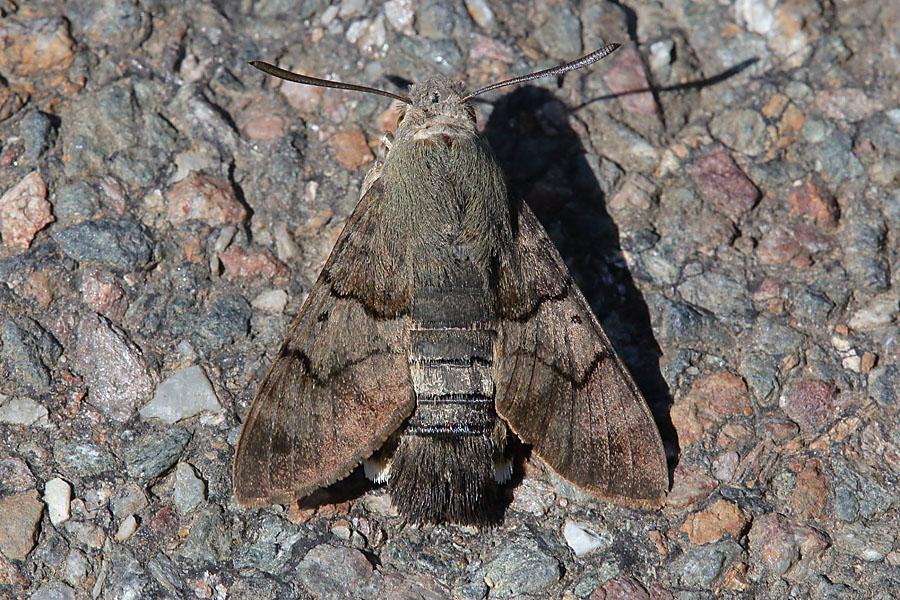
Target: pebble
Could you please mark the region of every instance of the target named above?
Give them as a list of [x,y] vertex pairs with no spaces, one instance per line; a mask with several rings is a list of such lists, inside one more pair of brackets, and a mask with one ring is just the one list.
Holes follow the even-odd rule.
[[122,543],[129,539],[135,532],[137,527],[137,521],[134,515],[128,515],[120,524],[114,536],[117,542]]
[[623,109],[641,116],[658,119],[659,115],[658,108],[652,92],[643,61],[637,51],[631,46],[618,48],[612,56],[612,60],[602,72],[603,78],[610,90],[618,99]]
[[840,210],[834,197],[820,184],[812,176],[808,176],[805,182],[798,188],[791,192],[788,198],[792,213],[799,215],[818,226],[828,229],[834,228],[838,222]]
[[767,131],[766,124],[761,114],[755,110],[744,108],[721,111],[717,113],[710,122],[709,129],[714,138],[722,142],[725,146],[749,156],[758,156],[765,152],[767,145]]
[[717,482],[707,475],[705,471],[698,467],[680,463],[675,469],[672,487],[667,496],[667,505],[678,508],[692,505],[711,495],[717,486]]
[[718,150],[695,161],[691,174],[697,188],[706,201],[711,203],[733,219],[738,218],[752,209],[759,197],[759,192],[754,184],[748,178],[727,152],[723,150]]
[[126,482],[123,486],[115,489],[110,499],[110,508],[114,516],[121,519],[133,514],[137,514],[144,510],[149,504],[146,495],[141,487],[136,482]]
[[687,533],[692,543],[700,545],[717,541],[726,535],[730,535],[732,539],[739,540],[742,532],[751,519],[734,503],[720,498],[704,509],[689,515],[679,530]]
[[816,93],[815,100],[817,107],[825,113],[828,117],[852,122],[862,121],[869,118],[875,113],[884,110],[884,105],[878,100],[869,98],[863,90],[855,88],[839,88],[835,89],[822,90]]
[[54,197],[53,208],[60,223],[67,225],[89,220],[97,211],[99,207],[99,195],[95,188],[88,183],[80,181],[63,186],[56,190]]
[[63,573],[63,577],[65,581],[74,586],[78,586],[83,583],[90,570],[90,564],[85,554],[79,550],[75,549],[71,549],[66,556],[66,561]]
[[52,121],[49,115],[38,110],[30,110],[24,114],[19,124],[20,134],[24,141],[25,149],[23,157],[26,161],[33,162],[37,161],[54,143],[55,129]]
[[174,466],[191,437],[189,432],[179,427],[173,427],[160,431],[149,431],[131,442],[127,443],[123,453],[126,469],[130,476],[141,479],[153,479],[160,476]]
[[735,542],[731,540],[723,540],[718,542],[694,547],[689,547],[683,556],[671,562],[671,569],[676,573],[681,585],[691,588],[709,588],[726,570],[735,557],[743,553],[743,549]]
[[0,324],[0,366],[17,375],[12,383],[23,393],[31,395],[38,395],[48,392],[50,387],[50,375],[48,367],[54,365],[60,354],[61,348],[56,339],[35,321],[26,317],[8,319]]
[[876,366],[868,375],[868,391],[880,406],[893,410],[900,406],[900,366],[895,364]]
[[84,521],[67,520],[63,525],[64,531],[76,541],[83,546],[91,550],[98,550],[103,548],[107,538],[105,530],[92,522]]
[[394,30],[407,36],[416,36],[414,28],[415,14],[413,9],[414,3],[412,0],[388,0],[384,5],[384,12],[387,20]]
[[213,301],[204,317],[199,324],[198,329],[208,338],[221,345],[231,343],[233,339],[246,335],[249,330],[252,311],[249,303],[242,296],[234,294],[219,297]]
[[26,397],[6,397],[0,394],[0,422],[9,423],[14,425],[29,426],[36,424],[43,425],[49,424],[48,417],[48,410],[42,405],[30,398]]
[[96,316],[85,316],[78,326],[77,345],[75,353],[75,366],[83,377],[88,389],[88,402],[116,421],[127,421],[136,409],[152,392],[154,381],[139,349],[125,337],[123,332],[109,323],[106,319]]
[[25,102],[21,96],[10,89],[4,82],[0,82],[0,122],[4,121],[14,115],[24,106]]
[[304,586],[314,597],[341,599],[370,599],[379,598],[380,577],[362,552],[349,548],[338,547],[327,544],[319,544],[310,550],[296,568],[297,575]]
[[8,16],[4,17],[4,26],[0,32],[0,45],[4,50],[0,55],[0,70],[9,77],[24,78],[41,76],[67,70],[73,61],[76,45],[69,33],[68,21],[62,17],[45,17],[31,18],[24,17]]
[[16,493],[0,499],[0,551],[9,559],[24,561],[35,545],[35,536],[44,506],[39,499],[38,492],[33,490]]
[[568,61],[573,60],[583,54],[581,30],[582,24],[579,18],[568,5],[561,4],[546,12],[546,20],[533,31],[533,36],[549,56],[561,61]]
[[468,12],[477,25],[486,31],[490,31],[494,28],[495,22],[495,16],[489,4],[486,0],[465,0],[465,5]]
[[54,444],[53,456],[57,464],[65,475],[77,477],[89,477],[116,469],[116,463],[112,456],[103,448],[90,444],[74,443],[65,443],[60,440]]
[[259,277],[269,280],[286,277],[289,271],[285,265],[267,248],[254,246],[249,248],[238,246],[232,246],[222,252],[218,256],[224,266],[226,274],[230,277],[236,279],[246,279]]
[[329,142],[336,153],[335,159],[348,169],[356,169],[371,162],[375,159],[371,151],[364,133],[359,128],[350,128],[336,134],[330,138]]
[[176,510],[180,515],[186,515],[198,508],[206,498],[206,484],[195,472],[194,468],[188,463],[181,462],[177,464],[175,472],[175,480],[173,496]]
[[58,232],[55,237],[63,253],[80,263],[94,264],[118,271],[130,271],[149,266],[153,256],[155,244],[142,226],[134,221],[102,218],[73,225]]
[[57,525],[64,522],[70,518],[70,506],[72,490],[71,485],[63,479],[57,477],[49,481],[45,485],[45,489],[43,499],[47,506],[48,515],[52,524]]
[[502,547],[497,557],[486,565],[485,581],[491,589],[489,594],[493,598],[516,598],[523,594],[542,595],[560,579],[561,573],[558,561],[541,550],[540,546],[535,540],[524,537],[519,537]]
[[814,380],[800,380],[789,382],[785,385],[779,398],[779,406],[792,420],[798,424],[804,433],[814,433],[832,421],[838,415],[837,395],[834,385],[830,382]]
[[900,301],[893,293],[887,293],[873,298],[853,313],[848,323],[849,327],[857,331],[864,332],[874,331],[890,325],[900,316]]
[[74,589],[64,583],[59,582],[43,583],[30,597],[30,600],[76,600],[76,594]]
[[742,378],[726,371],[719,371],[708,375],[694,382],[689,393],[677,398],[671,410],[671,419],[679,434],[680,443],[687,445],[698,442],[705,432],[714,431],[719,425],[730,417],[739,416],[747,417],[752,415],[752,408],[747,387]]
[[128,303],[124,290],[117,282],[113,274],[108,272],[91,269],[84,269],[81,281],[81,299],[90,309],[111,319],[120,320],[127,313]]
[[844,552],[868,562],[882,561],[893,548],[898,536],[895,526],[889,521],[870,521],[864,524],[860,522],[849,523],[841,526],[831,533],[836,551]]
[[285,119],[277,113],[277,108],[263,103],[257,103],[247,108],[240,114],[239,121],[242,130],[246,137],[252,140],[273,140],[285,134],[287,124]]
[[247,217],[247,209],[239,202],[231,185],[226,181],[192,171],[183,179],[174,184],[165,194],[167,217],[170,222],[177,225],[190,220],[197,220],[214,227],[243,222]]
[[581,556],[599,548],[606,549],[611,548],[613,541],[612,536],[607,532],[599,533],[587,523],[581,523],[566,519],[563,529],[563,535],[568,546],[572,549],[576,556]]
[[[594,590],[587,599],[590,600],[651,600],[651,595],[647,591],[646,589],[639,581],[632,577],[624,576],[609,580],[599,588]],[[657,598],[653,598],[652,600],[660,600]]]
[[152,400],[138,411],[143,419],[156,418],[170,425],[177,422],[194,416],[204,411],[215,413],[221,412],[222,409],[214,390],[202,367],[197,364],[178,371],[163,381],[157,386]]
[[180,553],[184,557],[199,561],[215,561],[228,560],[231,556],[234,544],[226,527],[222,508],[213,504],[208,504],[197,512]]
[[54,220],[51,210],[51,206],[47,199],[47,192],[43,179],[38,171],[33,171],[23,178],[0,197],[0,239],[4,245],[24,250],[29,247],[37,232]]
[[254,308],[268,312],[277,313],[281,313],[287,305],[288,299],[288,295],[286,291],[282,289],[273,289],[262,292],[254,298],[251,304]]
[[0,460],[0,497],[26,491],[35,487],[37,482],[26,462],[21,459],[13,457],[7,457]]

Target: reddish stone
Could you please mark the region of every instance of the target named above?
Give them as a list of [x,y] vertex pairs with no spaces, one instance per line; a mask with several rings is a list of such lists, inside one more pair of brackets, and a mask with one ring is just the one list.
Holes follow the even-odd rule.
[[248,138],[256,140],[271,140],[284,135],[286,127],[286,121],[281,115],[277,114],[273,108],[263,103],[257,103],[249,107],[241,113],[239,120],[241,129]]
[[349,169],[356,169],[372,161],[374,157],[369,147],[364,133],[358,128],[351,128],[333,136],[330,140],[330,144],[336,151],[336,160]]
[[672,421],[678,432],[682,445],[689,445],[699,440],[704,433],[717,427],[723,421],[732,416],[751,416],[752,409],[746,384],[741,377],[724,371],[720,371],[709,375],[695,382],[689,393],[677,400],[670,413]]
[[725,150],[721,149],[699,159],[695,162],[692,174],[696,186],[706,201],[710,202],[734,219],[739,217],[753,208],[759,196],[759,191]]
[[610,580],[592,592],[587,600],[651,600],[651,597],[642,584],[632,577],[624,576]]
[[750,521],[750,517],[744,514],[736,504],[720,499],[708,507],[689,516],[679,529],[687,533],[692,543],[701,545],[719,540],[726,534],[730,534],[734,540],[739,539],[742,531]]
[[124,316],[128,306],[123,289],[117,284],[113,275],[109,273],[92,270],[86,270],[82,277],[81,287],[82,301],[95,312],[102,314],[113,319],[119,319]]
[[286,266],[274,256],[272,252],[266,248],[259,247],[245,248],[238,246],[233,246],[218,255],[227,273],[230,277],[239,279],[257,277],[269,279],[286,276],[289,272]]
[[658,117],[658,110],[656,104],[642,59],[635,49],[631,47],[622,47],[612,56],[613,60],[602,72],[606,84],[618,99],[624,110],[648,117]]
[[167,215],[170,222],[177,224],[190,220],[199,220],[213,226],[242,222],[247,216],[247,210],[237,199],[233,189],[229,183],[197,172],[192,172],[176,184],[166,193]]
[[791,193],[788,199],[793,213],[804,217],[817,225],[830,228],[836,227],[839,216],[839,208],[834,198],[810,176],[802,186]]
[[802,471],[798,474],[791,500],[795,515],[802,518],[811,519],[821,518],[824,514],[829,487],[825,476],[822,472],[818,461],[813,460],[806,463]]
[[830,119],[839,119],[854,122],[865,119],[884,109],[884,105],[878,100],[869,98],[862,89],[850,88],[840,88],[838,89],[824,90],[817,92],[815,100],[817,105]]
[[836,389],[832,383],[815,380],[802,380],[788,383],[784,388],[779,399],[779,405],[786,414],[806,433],[815,432],[835,418],[838,412]]
[[74,58],[75,44],[68,32],[68,22],[62,17],[48,18],[20,19],[13,17],[6,17],[0,30],[0,71],[7,75],[24,78],[44,75],[49,71],[62,71],[68,69]]
[[781,514],[769,513],[756,519],[748,535],[751,558],[763,562],[766,569],[775,576],[787,576],[792,579],[801,579],[808,573],[811,563],[820,557],[828,545],[827,538],[814,529],[793,523]]
[[686,507],[708,497],[717,487],[717,482],[704,471],[696,467],[680,464],[675,468],[673,486],[667,497],[667,505],[674,507]]
[[37,232],[54,220],[51,210],[51,205],[46,199],[47,192],[42,178],[38,171],[34,171],[26,176],[0,197],[0,236],[4,245],[25,249],[29,247]]

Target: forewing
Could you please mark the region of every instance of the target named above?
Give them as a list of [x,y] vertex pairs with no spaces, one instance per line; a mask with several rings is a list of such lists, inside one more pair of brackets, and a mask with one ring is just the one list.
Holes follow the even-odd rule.
[[533,451],[563,478],[602,497],[633,506],[649,507],[662,505],[668,484],[667,468],[660,436],[648,406],[616,353],[583,296],[573,281],[553,244],[531,210],[523,203],[517,212],[515,240],[510,252],[501,261],[498,291],[502,318],[496,410],[523,442],[533,445]]
[[413,410],[414,399],[408,373],[409,286],[396,275],[404,269],[390,270],[371,266],[391,261],[382,254],[399,240],[372,235],[372,228],[379,225],[382,187],[374,185],[354,211],[276,358],[259,389],[245,421],[235,457],[233,479],[235,494],[241,505],[254,506],[291,502],[344,477],[358,464],[377,450]]

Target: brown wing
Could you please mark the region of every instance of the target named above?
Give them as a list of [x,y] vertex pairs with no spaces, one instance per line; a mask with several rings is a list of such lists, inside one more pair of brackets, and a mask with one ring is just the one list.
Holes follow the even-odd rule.
[[583,488],[609,500],[643,508],[662,505],[668,485],[667,467],[661,440],[649,408],[570,275],[547,234],[527,205],[522,204],[518,212],[515,240],[510,254],[501,261],[499,300],[502,313],[499,374],[495,408],[521,440],[533,446],[533,451],[562,477]]
[[409,287],[396,273],[407,272],[396,264],[405,258],[387,252],[402,233],[379,232],[382,188],[375,184],[357,206],[294,323],[278,355],[264,379],[244,423],[235,458],[233,476],[234,491],[239,504],[256,507],[293,501],[340,479],[381,446],[413,410],[414,399],[408,373]]

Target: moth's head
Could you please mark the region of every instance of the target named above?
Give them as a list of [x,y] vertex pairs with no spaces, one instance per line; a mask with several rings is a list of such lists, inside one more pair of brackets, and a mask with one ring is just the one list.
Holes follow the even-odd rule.
[[409,103],[402,107],[397,136],[409,135],[418,140],[440,137],[444,139],[473,134],[475,130],[475,111],[471,104],[464,98],[465,90],[461,84],[442,76],[433,76],[421,82],[410,86]]

